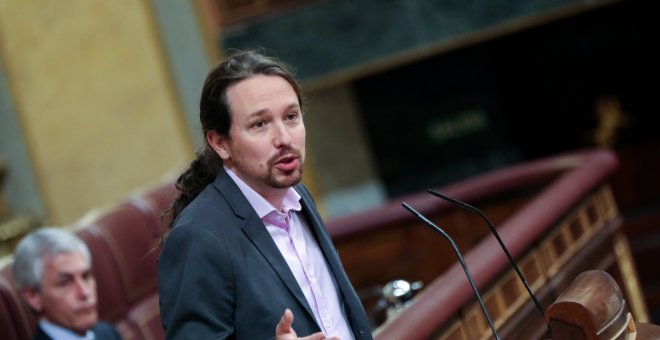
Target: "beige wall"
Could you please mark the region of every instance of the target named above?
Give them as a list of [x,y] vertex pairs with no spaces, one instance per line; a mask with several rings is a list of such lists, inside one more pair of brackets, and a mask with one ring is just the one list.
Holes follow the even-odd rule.
[[342,216],[378,206],[386,200],[386,192],[379,178],[360,118],[358,107],[350,86],[339,85],[304,94],[307,98],[305,120],[307,131],[307,164],[316,171],[312,172],[315,187],[317,191],[316,200],[323,209],[325,216],[329,218]]
[[182,169],[192,156],[193,147],[184,124],[180,106],[174,94],[164,54],[148,1],[124,0],[102,1],[74,0],[61,1],[43,0],[0,0],[0,46],[9,88],[35,171],[36,180],[47,211],[46,224],[65,224],[73,222],[90,209],[114,203],[136,188],[155,184],[169,171]]

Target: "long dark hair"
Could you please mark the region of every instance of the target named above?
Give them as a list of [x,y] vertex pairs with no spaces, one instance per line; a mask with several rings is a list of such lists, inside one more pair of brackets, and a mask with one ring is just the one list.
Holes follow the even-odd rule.
[[[301,110],[303,104],[300,88],[291,70],[283,63],[273,58],[256,51],[249,50],[234,52],[209,72],[205,81],[201,95],[200,104],[200,120],[205,138],[208,131],[214,131],[230,139],[231,114],[226,95],[227,88],[234,84],[257,75],[279,76],[287,81],[296,92]],[[209,184],[213,182],[222,165],[222,160],[207,143],[197,152],[196,157],[185,171],[177,178],[176,185],[179,193],[169,209],[165,213],[166,219],[171,222],[164,225],[161,245],[164,238],[171,228],[171,224],[186,206]]]

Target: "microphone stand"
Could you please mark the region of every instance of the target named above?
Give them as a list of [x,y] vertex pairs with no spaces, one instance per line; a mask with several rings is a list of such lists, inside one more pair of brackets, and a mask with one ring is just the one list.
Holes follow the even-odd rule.
[[490,316],[474,283],[465,263],[462,255],[455,243],[453,239],[443,230],[439,227],[434,224],[420,213],[406,203],[402,201],[402,206],[423,222],[442,235],[446,239],[449,241],[458,258],[461,265],[465,273],[483,312],[491,329],[495,339],[500,340],[500,338],[496,331],[495,327]]
[[[488,217],[479,209],[471,205],[439,193],[431,189],[427,189],[427,192],[433,195],[456,205],[464,209],[477,214],[484,220],[497,240],[500,246],[506,255],[511,265],[514,269],[519,277],[540,313],[545,319],[545,313],[540,303],[537,299],[519,268],[501,239],[496,229]],[[548,330],[551,332],[550,324],[547,324]]]

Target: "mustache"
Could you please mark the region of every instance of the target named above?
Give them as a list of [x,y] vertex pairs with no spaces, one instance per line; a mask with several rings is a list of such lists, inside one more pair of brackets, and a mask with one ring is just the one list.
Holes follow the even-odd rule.
[[268,165],[271,166],[275,165],[278,162],[283,158],[289,157],[293,156],[299,159],[303,158],[302,157],[300,150],[290,146],[289,146],[282,149],[275,155],[271,157],[268,161]]

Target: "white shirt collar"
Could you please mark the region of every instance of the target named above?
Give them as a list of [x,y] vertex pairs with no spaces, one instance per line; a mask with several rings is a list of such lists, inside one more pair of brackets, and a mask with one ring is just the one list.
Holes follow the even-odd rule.
[[286,193],[282,205],[282,211],[271,204],[262,196],[248,185],[231,170],[226,165],[224,168],[227,173],[237,185],[243,194],[257,213],[257,214],[261,219],[273,211],[288,213],[289,210],[300,211],[302,208],[300,201],[301,197],[291,186]]
[[92,330],[88,330],[85,336],[82,336],[68,329],[50,322],[40,318],[39,327],[49,336],[53,339],[58,340],[94,340],[95,338],[94,334]]

